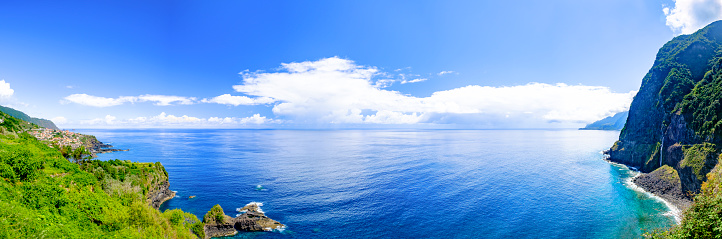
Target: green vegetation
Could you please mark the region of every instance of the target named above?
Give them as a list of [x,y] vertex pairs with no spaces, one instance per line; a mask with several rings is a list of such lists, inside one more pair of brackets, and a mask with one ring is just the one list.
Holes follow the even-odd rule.
[[679,183],[680,179],[677,171],[673,168],[667,165],[665,165],[655,170],[660,172],[659,174],[662,179],[670,183]]
[[696,134],[708,142],[721,143],[722,137],[722,106],[720,102],[722,99],[722,72],[722,58],[718,58],[712,70],[709,71],[701,81],[697,83],[695,87],[690,94],[686,95],[678,108],[685,117]]
[[700,181],[704,181],[708,172],[710,172],[717,163],[717,157],[718,153],[716,152],[715,145],[710,143],[704,143],[702,144],[696,144],[689,147],[685,147],[683,150],[684,152],[684,156],[683,160],[679,163],[681,168],[691,167],[693,171],[696,176]]
[[161,212],[149,206],[146,195],[154,184],[167,179],[167,173],[160,163],[135,163],[120,160],[102,161],[85,159],[74,163],[68,161],[58,149],[49,146],[26,133],[21,133],[28,124],[0,112],[2,118],[0,140],[0,238],[195,238],[199,235],[204,238],[202,231],[203,225],[196,216],[177,209]]
[[204,224],[205,223],[216,223],[220,224],[224,223],[225,219],[225,215],[220,205],[217,204],[211,208],[205,215],[203,219]]

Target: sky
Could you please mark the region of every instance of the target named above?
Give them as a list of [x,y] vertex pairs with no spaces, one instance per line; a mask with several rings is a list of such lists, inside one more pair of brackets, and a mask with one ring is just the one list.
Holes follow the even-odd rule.
[[472,128],[575,128],[627,109],[661,46],[675,36],[692,33],[707,24],[722,18],[722,0],[494,1],[62,1],[31,1],[0,1],[0,104],[18,109],[32,116],[51,119],[61,128]]

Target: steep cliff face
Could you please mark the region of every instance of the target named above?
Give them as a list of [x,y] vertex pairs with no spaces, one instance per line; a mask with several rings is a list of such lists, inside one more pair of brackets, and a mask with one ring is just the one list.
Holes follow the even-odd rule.
[[689,111],[682,107],[687,100],[686,96],[691,94],[707,82],[714,78],[710,73],[719,60],[722,43],[722,21],[713,23],[691,35],[678,36],[663,46],[660,50],[653,66],[644,78],[641,86],[630,107],[629,116],[619,139],[609,151],[610,160],[639,168],[642,172],[650,172],[665,164],[669,165],[679,170],[679,165],[665,158],[674,144],[687,145],[696,144],[708,141],[708,139],[700,138],[699,133],[693,126],[696,119],[691,119]]
[[151,185],[150,189],[147,195],[147,199],[149,203],[153,208],[157,209],[166,201],[175,197],[176,193],[170,190],[169,187],[170,185],[167,177]]
[[147,175],[146,180],[147,193],[145,194],[147,203],[154,208],[157,209],[161,206],[163,202],[173,198],[175,196],[175,192],[171,191],[168,186],[170,186],[167,172],[163,166],[159,163],[155,163],[146,165],[147,169],[146,174]]

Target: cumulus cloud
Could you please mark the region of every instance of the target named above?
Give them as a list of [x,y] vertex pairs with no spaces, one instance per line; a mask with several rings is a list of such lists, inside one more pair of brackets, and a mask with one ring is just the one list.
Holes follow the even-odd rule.
[[722,0],[674,0],[674,7],[664,6],[663,11],[666,17],[666,25],[670,27],[676,34],[690,34],[714,21],[722,19]]
[[259,99],[265,99],[274,104],[273,111],[276,115],[294,118],[300,122],[397,124],[486,122],[519,122],[527,125],[531,122],[567,122],[582,123],[591,122],[627,109],[635,92],[619,93],[612,92],[608,87],[578,85],[531,83],[524,85],[497,87],[473,85],[434,93],[428,97],[415,97],[392,91],[383,89],[374,78],[383,74],[375,67],[357,65],[353,61],[336,57],[312,61],[283,64],[277,72],[242,72],[243,84],[232,86],[236,91],[247,95],[249,102]]
[[443,76],[441,75],[456,73],[453,71],[442,71],[438,73],[439,76]]
[[3,80],[0,80],[0,98],[9,98],[14,94],[14,90],[11,88],[9,83],[5,82],[4,78]]
[[266,124],[272,124],[281,123],[281,121],[268,118],[259,114],[254,114],[253,116],[240,118],[236,117],[229,117],[221,118],[217,117],[203,118],[194,117],[185,115],[181,116],[176,116],[163,112],[158,115],[150,117],[139,117],[120,120],[115,116],[107,115],[105,117],[88,120],[79,121],[81,126],[89,126],[93,127],[97,126],[125,128],[146,128],[167,127],[196,128],[238,127],[251,126],[258,126]]
[[122,96],[115,98],[109,98],[89,95],[87,94],[73,94],[64,98],[60,103],[74,103],[88,106],[101,107],[107,107],[121,105],[126,103],[145,102],[154,102],[155,105],[162,106],[167,106],[175,103],[180,104],[187,105],[195,103],[196,98],[192,97],[171,96],[165,95],[149,95],[149,94],[138,96]]

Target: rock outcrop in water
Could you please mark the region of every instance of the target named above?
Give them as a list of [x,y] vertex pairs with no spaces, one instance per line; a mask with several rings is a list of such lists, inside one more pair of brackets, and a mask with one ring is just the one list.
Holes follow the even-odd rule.
[[243,207],[236,210],[241,214],[234,218],[226,215],[220,205],[215,205],[204,217],[205,226],[204,229],[206,238],[216,237],[231,236],[236,234],[240,231],[270,231],[285,228],[285,225],[267,217],[261,209],[262,204],[253,202]]

